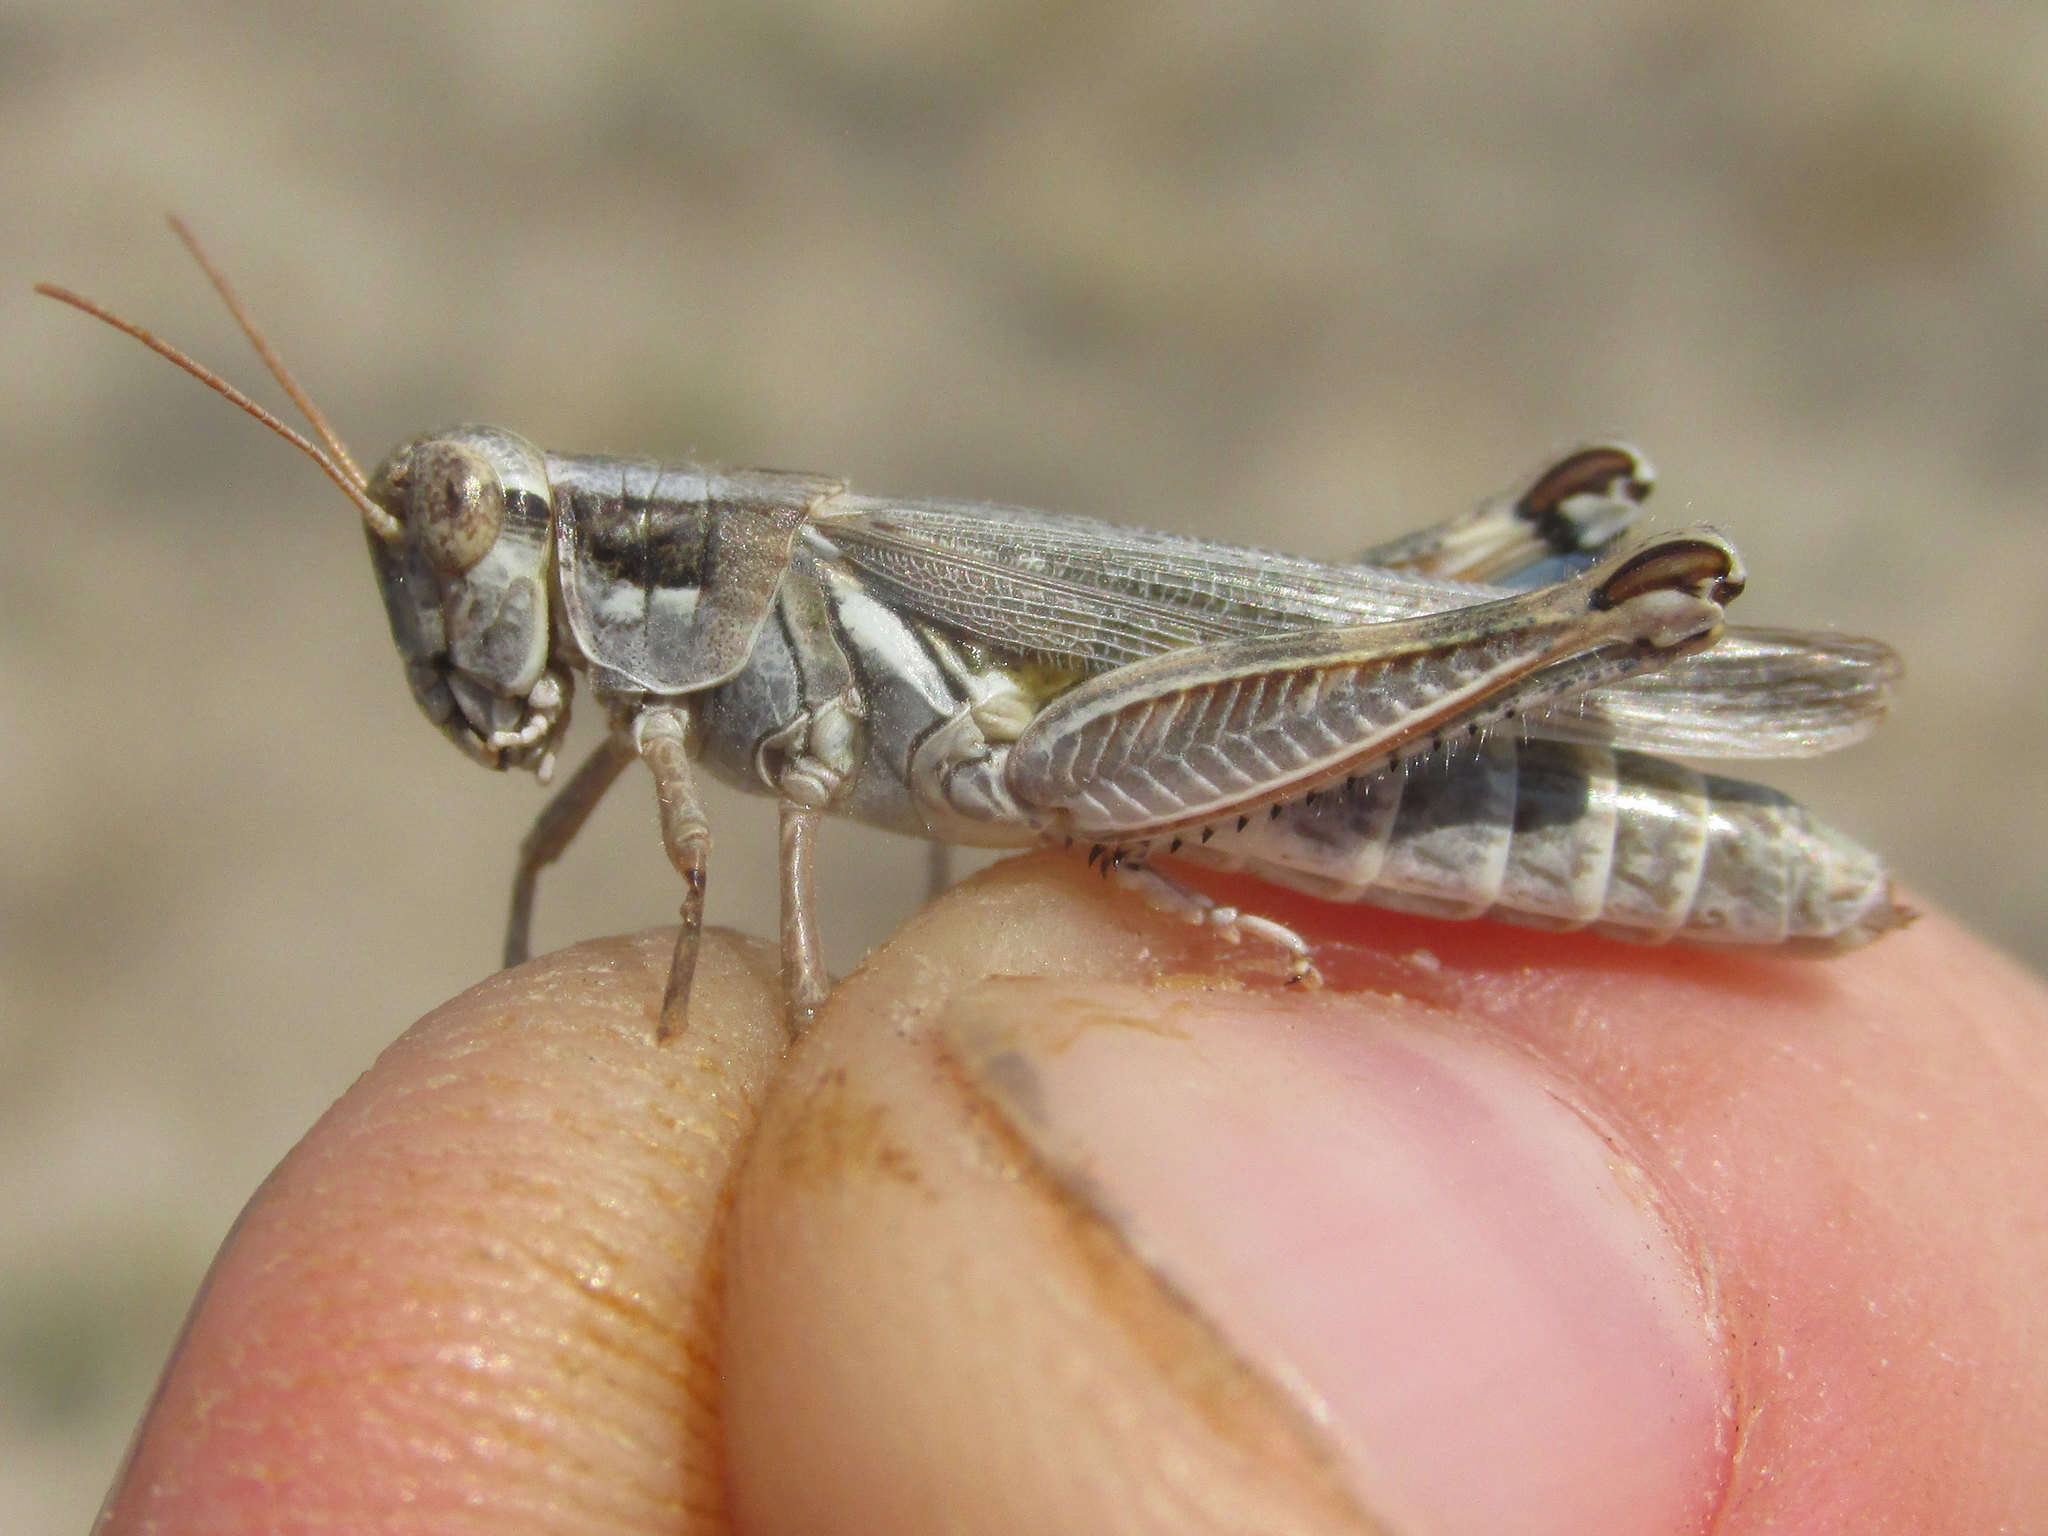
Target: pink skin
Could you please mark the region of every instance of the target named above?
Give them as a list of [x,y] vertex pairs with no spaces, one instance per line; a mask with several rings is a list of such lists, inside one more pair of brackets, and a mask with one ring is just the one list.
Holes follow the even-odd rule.
[[663,1050],[651,1038],[665,952],[661,934],[580,947],[494,979],[428,1017],[383,1056],[260,1190],[220,1255],[110,1503],[106,1531],[312,1527],[456,1530],[1369,1529],[1955,1531],[2048,1526],[2048,1323],[2048,998],[2038,982],[1935,917],[1833,963],[1661,951],[1321,907],[1244,884],[1226,894],[1306,932],[1332,985],[1307,999],[1271,986],[1263,959],[1154,917],[1062,860],[1008,864],[926,912],[843,986],[800,1049],[782,1061],[768,958],[731,938],[709,940],[689,1035]]

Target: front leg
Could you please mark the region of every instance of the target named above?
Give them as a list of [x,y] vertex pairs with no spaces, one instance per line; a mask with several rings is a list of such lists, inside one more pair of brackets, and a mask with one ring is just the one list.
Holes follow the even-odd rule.
[[504,966],[517,966],[529,958],[531,921],[538,879],[542,870],[562,855],[635,753],[633,744],[616,731],[608,736],[546,805],[522,843],[515,875],[504,950]]
[[702,925],[710,831],[699,800],[688,750],[690,720],[684,708],[660,705],[643,710],[632,722],[633,745],[654,774],[662,839],[670,860],[685,882],[679,930],[661,1012],[658,1038],[664,1042],[680,1034],[685,1026]]

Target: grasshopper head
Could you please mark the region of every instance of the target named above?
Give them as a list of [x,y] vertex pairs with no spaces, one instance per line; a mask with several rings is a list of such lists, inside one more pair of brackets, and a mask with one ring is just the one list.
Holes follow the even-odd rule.
[[367,482],[324,417],[252,322],[235,291],[183,223],[170,221],[279,385],[304,415],[320,443],[314,443],[216,373],[130,320],[67,288],[39,283],[37,291],[106,322],[164,357],[305,453],[354,504],[363,518],[390,624],[416,698],[429,718],[469,756],[494,768],[532,768],[546,780],[567,718],[570,689],[567,672],[550,665],[549,581],[551,505],[543,457],[529,442],[496,428],[469,426],[416,439],[395,451]]
[[472,758],[494,768],[534,768],[546,777],[567,718],[570,688],[567,673],[549,666],[551,630],[549,602],[551,503],[543,456],[531,443],[499,428],[468,425],[424,436],[400,446],[374,471],[365,488],[369,499],[389,515],[389,522],[369,527],[371,556],[391,629],[416,699],[428,718]]

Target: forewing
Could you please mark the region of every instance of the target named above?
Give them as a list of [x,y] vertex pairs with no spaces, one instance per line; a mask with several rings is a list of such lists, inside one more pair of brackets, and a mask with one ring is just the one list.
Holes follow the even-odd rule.
[[[1497,600],[1510,590],[1361,566],[1333,566],[1295,556],[1022,509],[971,503],[900,504],[842,495],[813,526],[866,584],[898,608],[989,647],[1093,675],[1174,649],[1278,632],[1401,620]],[[1594,689],[1530,717],[1530,735],[1706,759],[1818,755],[1860,741],[1880,722],[1902,670],[1897,654],[1879,642],[1839,635],[1731,628],[1715,646],[1657,671]]]
[[1360,567],[1331,566],[1298,557],[1015,508],[967,503],[897,504],[840,496],[814,526],[864,582],[902,609],[984,644],[1093,672],[1186,646],[1293,629],[1390,621],[1463,607],[1504,595],[1498,590]]

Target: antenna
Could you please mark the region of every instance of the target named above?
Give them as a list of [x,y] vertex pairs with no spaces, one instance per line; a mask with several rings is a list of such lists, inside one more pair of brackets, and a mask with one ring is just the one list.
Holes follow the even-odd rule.
[[249,320],[235,295],[181,222],[173,217],[172,226],[194,255],[271,372],[306,417],[327,448],[327,453],[242,391],[171,344],[93,300],[54,283],[37,283],[35,292],[79,310],[128,335],[201,382],[306,454],[355,504],[371,534],[386,543],[397,543],[404,537],[401,521],[368,497],[364,477],[334,433]]
[[177,214],[168,214],[167,223],[198,264],[277,383],[300,410],[334,461],[361,487],[365,484],[364,476],[317,406],[300,386],[254,322],[235,290],[202,246],[188,225]]

